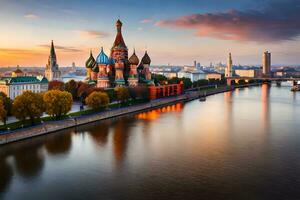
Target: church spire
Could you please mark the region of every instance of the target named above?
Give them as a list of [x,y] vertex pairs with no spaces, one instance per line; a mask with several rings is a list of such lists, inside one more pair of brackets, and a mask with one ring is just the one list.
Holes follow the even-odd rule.
[[116,23],[117,33],[114,43],[113,48],[117,47],[126,48],[127,50],[127,47],[124,41],[122,34],[122,27],[123,23],[120,20],[119,18]]
[[50,56],[53,58],[57,57],[56,56],[54,45],[53,41],[52,39],[51,43]]

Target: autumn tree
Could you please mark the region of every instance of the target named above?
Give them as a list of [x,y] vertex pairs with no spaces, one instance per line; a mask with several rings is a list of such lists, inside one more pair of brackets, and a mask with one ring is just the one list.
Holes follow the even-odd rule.
[[74,80],[73,79],[71,80],[66,83],[65,83],[64,87],[65,91],[66,91],[72,94],[74,100],[75,99],[77,98],[77,95],[78,83]]
[[0,100],[0,122],[1,120],[4,124],[5,125],[6,125],[7,115],[7,110],[6,112],[4,104],[1,98]]
[[45,106],[46,113],[50,115],[52,117],[56,119],[60,119],[61,117],[65,115],[71,110],[73,102],[72,95],[68,92],[57,90],[50,90],[44,94],[43,98]]
[[50,81],[48,87],[49,90],[59,90],[63,91],[64,89],[64,82],[56,80],[52,80],[54,81]]
[[32,92],[30,91],[25,91],[24,93],[16,97],[13,103],[13,107],[12,108],[13,114],[16,118],[20,120],[24,120],[28,117],[33,125],[35,119],[41,117],[44,111],[44,107],[43,98],[41,94]]
[[116,86],[115,91],[117,98],[117,100],[122,103],[126,103],[124,102],[128,101],[129,97],[130,97],[128,89],[125,87],[117,87]]
[[77,93],[77,97],[81,99],[85,99],[87,95],[86,92],[87,89],[90,88],[90,84],[89,86],[88,84],[83,82],[79,82],[78,85]]
[[103,92],[99,92],[95,91],[88,96],[85,101],[88,106],[95,110],[99,110],[99,109],[107,107],[109,103],[109,98],[107,94]]
[[3,92],[0,92],[0,99],[3,101],[4,107],[7,112],[7,116],[11,116],[12,114],[12,105],[13,101]]

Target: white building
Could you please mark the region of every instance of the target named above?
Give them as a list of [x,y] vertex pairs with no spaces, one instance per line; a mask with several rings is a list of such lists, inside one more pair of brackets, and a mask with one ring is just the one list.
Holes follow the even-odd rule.
[[57,60],[54,45],[52,40],[51,44],[50,55],[48,59],[48,62],[46,66],[45,75],[49,82],[50,81],[57,80],[61,80],[61,72],[57,63]]
[[183,70],[179,72],[178,73],[178,78],[187,78],[191,79],[192,83],[193,82],[203,79],[206,79],[206,73],[200,70]]
[[0,78],[0,91],[5,93],[9,98],[14,99],[15,99],[16,96],[20,95],[25,91],[31,91],[37,93],[44,92],[48,90],[48,81],[45,77],[39,76],[40,77],[28,76],[21,76],[17,77],[4,77]]

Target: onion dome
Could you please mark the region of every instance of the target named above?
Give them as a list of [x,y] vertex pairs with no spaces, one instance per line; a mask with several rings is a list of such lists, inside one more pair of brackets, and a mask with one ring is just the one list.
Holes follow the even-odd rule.
[[92,50],[90,53],[90,56],[86,62],[86,68],[93,68],[95,64],[96,61],[95,60],[92,54]]
[[99,68],[97,64],[92,68],[92,71],[98,73],[99,72]]
[[139,63],[139,59],[135,53],[135,49],[133,54],[129,59],[130,64],[134,65],[138,65]]
[[144,57],[143,57],[141,62],[144,64],[149,65],[151,64],[151,60],[146,50]]
[[109,60],[108,65],[114,65],[115,64],[115,60],[114,59],[110,57]]
[[19,74],[23,73],[22,69],[21,71],[18,64],[16,71],[15,69],[14,73]]
[[105,65],[109,64],[109,60],[108,56],[104,53],[103,48],[104,47],[101,47],[101,51],[99,55],[97,56],[96,61],[98,64],[105,64]]
[[144,68],[144,66],[142,62],[141,62],[137,68],[138,72],[142,72]]

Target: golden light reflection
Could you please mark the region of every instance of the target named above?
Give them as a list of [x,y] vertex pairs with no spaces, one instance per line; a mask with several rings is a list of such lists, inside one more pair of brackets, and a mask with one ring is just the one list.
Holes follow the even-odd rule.
[[183,108],[183,103],[178,103],[176,104],[167,106],[153,110],[150,111],[137,114],[136,117],[137,119],[153,121],[157,119],[161,116],[162,113],[175,112],[181,112]]
[[264,130],[269,131],[269,125],[270,111],[269,100],[270,90],[270,86],[267,84],[263,84],[262,86],[261,93],[262,111],[262,126]]

